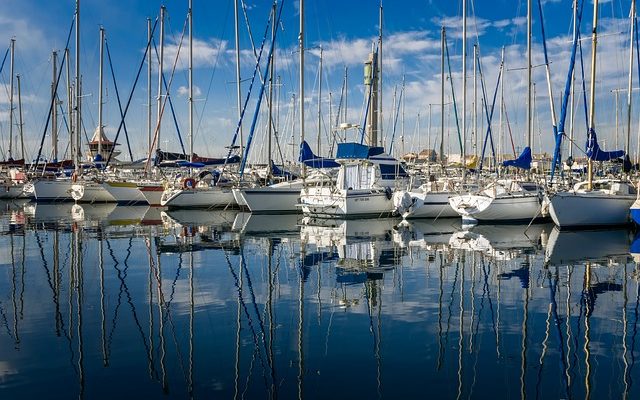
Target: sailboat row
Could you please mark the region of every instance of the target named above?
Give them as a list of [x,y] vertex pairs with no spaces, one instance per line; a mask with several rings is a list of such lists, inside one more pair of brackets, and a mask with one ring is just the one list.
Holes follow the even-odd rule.
[[[314,154],[305,137],[305,24],[304,1],[300,1],[298,59],[297,125],[300,146],[297,163],[286,162],[273,142],[280,137],[273,111],[278,76],[275,69],[277,36],[284,2],[274,2],[270,10],[262,43],[255,51],[255,64],[248,91],[243,94],[240,88],[238,25],[238,5],[235,1],[238,122],[226,155],[220,158],[199,157],[194,151],[193,32],[192,0],[188,9],[188,87],[189,125],[186,150],[176,153],[160,149],[163,115],[168,106],[173,111],[170,94],[173,73],[167,78],[164,53],[165,7],[161,7],[156,23],[147,22],[148,38],[136,81],[147,64],[148,119],[148,157],[137,163],[119,162],[118,134],[126,128],[125,120],[129,107],[119,104],[121,120],[115,139],[107,138],[103,113],[106,60],[111,63],[105,28],[100,26],[97,126],[88,144],[87,158],[82,160],[82,90],[80,64],[80,0],[75,1],[75,60],[71,58],[68,44],[60,66],[55,51],[52,57],[51,105],[43,139],[48,131],[52,141],[51,158],[43,157],[42,145],[32,165],[11,158],[0,166],[4,177],[1,198],[32,197],[37,201],[72,201],[83,203],[145,204],[173,208],[242,208],[255,213],[301,213],[314,218],[357,218],[395,215],[406,219],[460,217],[465,224],[487,223],[532,222],[551,218],[561,228],[625,224],[640,217],[640,203],[630,169],[626,167],[629,151],[629,133],[624,151],[604,151],[599,146],[596,133],[595,108],[598,19],[598,2],[594,0],[588,120],[586,181],[577,181],[572,173],[563,174],[562,149],[568,108],[573,114],[573,91],[584,2],[573,2],[574,29],[570,59],[560,116],[556,117],[541,8],[539,3],[547,83],[555,148],[551,168],[532,167],[534,97],[532,75],[532,0],[527,0],[527,113],[526,146],[516,158],[500,162],[495,154],[483,171],[487,142],[493,150],[492,120],[498,89],[504,90],[504,50],[492,104],[487,99],[478,45],[474,45],[474,93],[476,89],[476,71],[480,73],[487,132],[481,157],[467,150],[467,0],[462,3],[462,116],[458,117],[453,83],[451,89],[461,151],[459,164],[445,162],[444,147],[445,82],[452,80],[450,65],[447,77],[444,62],[450,60],[445,28],[442,28],[441,81],[442,133],[439,154],[426,160],[394,156],[393,137],[383,135],[382,88],[383,57],[382,8],[380,4],[380,32],[364,64],[364,91],[362,124],[349,123],[345,110],[339,112],[341,134],[334,139],[335,158]],[[58,160],[58,120],[62,76],[66,67],[67,81],[70,160]],[[250,163],[252,143],[260,113],[266,111],[266,164]],[[632,89],[636,24],[635,1],[631,1],[631,24],[629,93]],[[158,65],[155,125],[152,116],[152,65]],[[605,169],[608,164],[627,157],[618,176]],[[13,111],[13,40],[11,41],[10,107]],[[318,99],[318,137],[321,130],[321,99]],[[501,94],[500,117],[507,111]],[[75,78],[70,76],[70,63],[75,62]],[[474,94],[474,115],[477,120],[477,98]],[[154,36],[159,37],[159,50],[155,47]],[[629,122],[632,97],[628,97]],[[350,128],[356,134],[347,141]],[[256,105],[252,116],[247,108]],[[480,134],[474,125],[473,135]]]

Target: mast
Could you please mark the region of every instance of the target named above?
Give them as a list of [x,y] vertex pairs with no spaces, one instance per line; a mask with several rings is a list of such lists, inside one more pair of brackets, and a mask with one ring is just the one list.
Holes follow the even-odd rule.
[[147,37],[148,49],[147,76],[147,117],[148,139],[148,154],[151,158],[152,151],[151,147],[153,138],[152,137],[152,96],[152,65],[153,61],[151,49],[152,42],[151,41],[152,30],[151,23],[151,19],[147,17],[147,29],[148,33]]
[[[305,140],[304,124],[304,0],[300,0],[299,9],[299,91],[300,95],[299,102],[300,139],[300,144]],[[302,174],[303,180],[306,175],[306,167],[304,163],[302,163]]]
[[22,110],[21,91],[21,82],[20,78],[21,78],[20,74],[15,75],[17,79],[18,101],[18,107],[19,111],[18,115],[19,119],[19,133],[20,137],[21,155],[21,159],[25,159],[24,135],[23,132],[23,114]]
[[405,97],[404,93],[405,89],[405,76],[404,73],[402,78],[401,95],[401,155],[402,157],[405,153]]
[[527,146],[531,148],[532,142],[532,60],[531,62],[532,56],[532,7],[531,0],[527,0]]
[[323,50],[321,45],[320,48],[319,72],[319,78],[318,101],[318,107],[317,116],[318,128],[317,147],[317,151],[320,156],[321,154],[321,112],[322,90],[322,84],[323,54]]
[[75,145],[71,147],[73,151],[72,158],[74,165],[75,172],[79,171],[79,158],[80,140],[82,128],[81,111],[81,96],[82,94],[80,82],[81,77],[80,76],[80,0],[76,0],[76,28],[75,33],[76,39],[75,80],[75,125],[74,134],[72,140]]
[[446,34],[444,24],[441,29],[441,99],[440,103],[441,115],[441,129],[440,152],[440,162],[444,164],[444,142],[445,120],[445,107],[444,103],[445,79],[445,40]]
[[[383,106],[382,102],[383,98],[382,81],[382,66],[383,32],[383,9],[382,0],[380,0],[379,11],[379,37],[378,54],[377,61],[378,73],[376,78],[377,84],[377,96],[378,112],[379,124],[378,122],[379,135],[378,140],[382,142],[384,135],[383,128],[384,124],[383,115]],[[378,146],[378,142],[370,144],[374,146]]]
[[[569,159],[573,160],[573,151],[574,131],[574,127],[575,89],[575,70],[573,70],[571,80],[571,89],[570,93],[571,99],[570,122],[569,143]],[[573,0],[573,33],[572,37],[575,38],[576,34],[577,24],[577,0]]]
[[[66,67],[66,75],[67,79],[66,94],[68,98],[67,111],[68,116],[69,120],[69,126],[70,146],[72,155],[72,159],[74,161],[73,154],[75,147],[74,140],[75,132],[73,120],[73,112],[74,108],[73,93],[71,75],[70,68],[71,70],[70,61],[70,51],[67,47],[64,54]],[[55,160],[53,160],[57,162],[58,153],[57,152],[58,148],[58,144],[56,140],[55,147]]]
[[237,111],[238,119],[240,122],[239,130],[240,144],[240,154],[243,154],[244,145],[243,136],[243,132],[241,118],[242,111],[241,96],[241,86],[240,63],[239,34],[239,19],[238,4],[238,0],[234,0],[234,12],[235,22],[234,26],[235,30],[235,48],[236,68],[236,81],[237,103]]
[[477,79],[478,47],[477,43],[474,43],[473,48],[474,53],[473,74],[473,123],[472,146],[474,156],[477,156],[477,143],[478,123],[478,119],[477,112],[478,114],[477,99]]
[[500,110],[500,124],[498,142],[498,164],[502,163],[502,151],[503,153],[502,146],[503,146],[502,142],[503,134],[504,134],[503,129],[503,120],[505,107],[504,104],[504,78],[505,74],[504,59],[505,50],[504,45],[501,50],[501,58],[502,78],[500,83],[501,87]]
[[466,54],[467,38],[467,0],[463,0],[463,21],[462,64],[462,87],[462,97],[463,101],[462,108],[462,132],[462,172],[463,182],[466,177],[466,116],[467,108],[466,110],[467,102],[466,98],[467,78]]
[[52,56],[52,80],[51,91],[52,101],[54,105],[52,109],[51,120],[51,134],[53,157],[54,163],[58,158],[58,131],[57,108],[56,88],[57,72],[57,51],[53,51]]
[[[592,39],[592,51],[591,70],[590,83],[589,116],[589,135],[595,128],[595,87],[596,67],[597,33],[598,11],[598,0],[594,0],[593,22]],[[588,157],[588,190],[592,190],[593,171],[592,170],[593,165],[592,160]]]
[[13,136],[13,113],[14,105],[13,107],[14,81],[14,60],[15,42],[15,38],[12,38],[10,44],[10,78],[9,101],[10,105],[9,116],[9,136],[8,159],[11,160],[12,158]]
[[[629,156],[630,146],[631,121],[632,99],[633,69],[634,63],[633,59],[634,53],[634,46],[635,20],[636,9],[635,6],[635,0],[631,1],[630,21],[631,25],[630,34],[629,66],[628,88],[627,99],[627,127],[625,146],[625,152],[627,156]],[[616,110],[616,116],[617,114],[617,108]]]
[[158,78],[157,112],[157,129],[156,150],[160,149],[161,116],[162,110],[163,82],[162,80],[163,76],[163,72],[164,40],[164,26],[165,12],[166,8],[163,4],[160,9],[160,46],[159,55]]
[[100,46],[99,59],[100,57],[99,66],[99,82],[98,105],[98,150],[96,155],[94,155],[94,160],[98,160],[102,161],[102,140],[103,118],[103,75],[104,53],[104,29],[101,25],[100,30]]
[[188,20],[189,22],[189,63],[188,67],[189,91],[189,161],[193,163],[193,25],[192,4],[192,0],[189,0]]
[[[268,124],[267,163],[266,183],[268,184],[271,179],[272,171],[272,146],[273,124],[273,90],[274,82],[273,78],[274,74],[275,52],[273,50],[271,62],[269,66],[269,93],[268,97],[269,101],[268,108]],[[272,15],[273,21],[271,33],[271,40],[275,42],[276,29],[276,22],[277,0],[274,0],[272,7]],[[275,50],[275,43],[271,44]]]

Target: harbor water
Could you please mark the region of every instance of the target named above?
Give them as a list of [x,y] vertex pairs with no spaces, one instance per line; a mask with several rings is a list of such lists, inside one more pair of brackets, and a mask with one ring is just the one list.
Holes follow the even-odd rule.
[[0,234],[0,397],[4,399],[221,398],[233,399],[414,398],[640,398],[640,321],[640,270],[634,258],[634,232],[626,228],[602,231],[560,231],[551,224],[461,226],[459,218],[404,222],[399,219],[316,220],[294,215],[254,215],[233,211],[171,211],[143,206],[7,203],[1,203]]

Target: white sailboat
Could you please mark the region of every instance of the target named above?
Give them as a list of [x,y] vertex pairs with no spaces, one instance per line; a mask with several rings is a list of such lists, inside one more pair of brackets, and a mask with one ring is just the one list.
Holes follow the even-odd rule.
[[[577,184],[570,191],[561,191],[548,195],[549,212],[555,224],[561,228],[574,227],[618,225],[630,223],[630,208],[636,199],[636,190],[630,182],[617,179],[602,179],[593,181],[593,159],[600,160],[608,159],[613,156],[618,157],[625,153],[610,154],[599,149],[595,129],[595,96],[596,54],[598,12],[598,1],[594,0],[594,9],[592,43],[591,76],[589,122],[589,134],[587,154],[588,158],[588,180]],[[635,0],[632,4],[632,16],[635,9]],[[626,146],[628,151],[628,140]]]

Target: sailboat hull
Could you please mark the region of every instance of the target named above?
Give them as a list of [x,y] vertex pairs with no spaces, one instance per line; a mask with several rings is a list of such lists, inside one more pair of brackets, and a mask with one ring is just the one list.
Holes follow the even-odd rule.
[[33,183],[33,191],[35,199],[39,202],[68,201],[73,201],[73,197],[71,195],[71,191],[73,183],[71,180],[40,180]]
[[300,195],[300,187],[264,187],[261,188],[233,189],[240,192],[236,197],[241,196],[248,209],[253,213],[295,213],[299,211],[298,206]]
[[345,218],[367,216],[383,216],[392,214],[394,208],[392,198],[383,190],[373,190],[369,189],[353,190],[340,190],[336,191],[329,188],[309,188],[304,191],[301,197],[302,208],[304,215],[334,218]]
[[569,227],[579,227],[623,225],[630,222],[630,208],[636,199],[636,195],[609,195],[597,192],[576,193],[574,192],[561,192],[555,194],[549,198],[549,212],[551,217],[556,225],[562,228]]
[[397,192],[394,196],[394,203],[396,212],[406,219],[417,218],[436,218],[457,217],[458,213],[453,209],[449,203],[449,197],[454,193],[448,192]]
[[528,222],[534,219],[542,217],[542,208],[540,198],[537,194],[531,195],[500,197],[494,197],[479,195],[467,195],[451,197],[449,201],[452,208],[465,220],[483,222]]
[[138,184],[138,188],[147,202],[151,206],[161,206],[161,200],[164,189],[163,185],[159,184]]
[[231,206],[235,206],[236,203],[231,189],[215,187],[209,188],[183,189],[170,189],[163,192],[160,204],[171,208],[215,208]]
[[115,198],[106,190],[103,184],[98,182],[87,181],[85,182],[80,182],[76,183],[71,186],[71,196],[76,202],[85,203],[108,202],[116,202]]
[[131,182],[109,181],[104,182],[104,187],[115,200],[118,204],[127,205],[144,205],[148,204],[145,198],[140,191],[135,183]]

